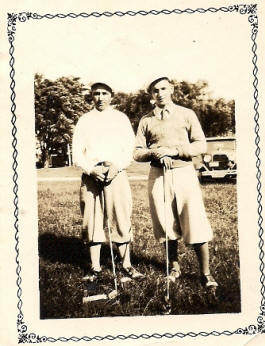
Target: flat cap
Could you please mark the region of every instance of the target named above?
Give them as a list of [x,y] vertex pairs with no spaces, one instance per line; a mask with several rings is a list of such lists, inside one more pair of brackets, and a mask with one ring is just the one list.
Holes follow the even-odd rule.
[[147,89],[147,92],[150,93],[151,93],[154,85],[163,80],[168,80],[166,81],[170,82],[169,78],[165,76],[163,77],[158,78],[151,82]]
[[97,83],[93,83],[91,86],[91,91],[93,91],[97,89],[104,89],[111,93],[112,95],[114,94],[112,89],[111,88],[111,87],[104,83],[100,82],[95,82]]

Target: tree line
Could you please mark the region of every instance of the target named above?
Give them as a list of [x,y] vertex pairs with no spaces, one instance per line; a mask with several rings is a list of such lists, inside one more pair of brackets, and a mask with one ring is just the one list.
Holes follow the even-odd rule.
[[[66,155],[67,149],[67,145],[71,143],[73,130],[76,123],[80,116],[93,108],[92,99],[88,88],[81,82],[79,77],[61,77],[53,81],[44,77],[42,74],[35,74],[34,84],[35,98],[35,127],[40,166],[46,167],[51,155],[54,154]],[[211,97],[208,82],[199,80],[195,83],[184,81],[171,80],[174,86],[173,101],[177,104],[194,110],[197,115],[206,136],[206,137],[221,136],[235,133],[235,105],[234,100],[226,100],[223,98],[215,98]],[[141,117],[151,111],[154,106],[152,103],[151,96],[144,90],[141,89],[134,93],[117,92],[114,96],[112,102],[113,106],[127,115],[131,122],[134,131],[136,132]]]

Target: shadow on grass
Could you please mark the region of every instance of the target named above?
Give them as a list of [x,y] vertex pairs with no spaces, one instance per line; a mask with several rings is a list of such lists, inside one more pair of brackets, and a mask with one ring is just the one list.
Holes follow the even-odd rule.
[[51,233],[45,233],[39,236],[39,256],[53,263],[59,262],[61,263],[77,265],[83,268],[84,261],[84,257],[87,257],[86,249],[81,239],[74,237],[67,237],[57,236]]
[[165,264],[158,260],[154,257],[147,257],[143,255],[138,252],[136,253],[132,251],[131,254],[131,260],[133,265],[140,266],[144,264],[145,266],[154,268],[155,269],[161,272],[164,272],[165,270]]
[[[39,236],[39,256],[53,263],[59,262],[59,263],[76,265],[85,270],[90,262],[90,258],[88,248],[89,247],[85,246],[81,238],[71,237],[57,236],[51,233],[45,233]],[[111,266],[110,259],[110,248],[106,244],[102,244],[101,253],[101,262],[104,266],[109,267]],[[117,252],[114,247],[114,256],[117,257]]]
[[[59,263],[76,265],[85,270],[90,262],[90,258],[88,248],[89,247],[85,246],[81,238],[73,237],[56,236],[55,234],[51,233],[45,233],[39,236],[39,256],[53,263],[59,262]],[[150,258],[143,255],[139,253],[131,252],[131,258],[133,265],[142,265],[151,266],[161,271],[165,270],[164,269],[164,264],[160,262],[156,259],[152,257]],[[106,244],[102,244],[101,253],[101,261],[102,265],[106,267],[111,269],[111,258],[110,247]],[[120,261],[120,258],[117,250],[114,245],[113,250],[115,258],[115,262]]]

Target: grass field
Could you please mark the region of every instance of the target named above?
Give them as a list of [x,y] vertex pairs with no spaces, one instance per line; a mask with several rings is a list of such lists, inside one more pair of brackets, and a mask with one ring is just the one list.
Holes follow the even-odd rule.
[[[135,267],[147,275],[143,282],[132,282],[125,287],[120,288],[119,300],[102,301],[86,304],[82,304],[83,291],[85,287],[81,280],[83,273],[83,269],[88,260],[87,254],[80,237],[81,221],[79,206],[79,182],[39,182],[39,245],[40,267],[40,304],[41,318],[45,319],[58,318],[76,318],[108,316],[160,315],[164,311],[165,281],[165,257],[164,248],[154,240],[152,231],[147,198],[147,181],[131,181],[134,202],[133,217],[134,241],[132,247],[132,261]],[[211,270],[219,284],[215,299],[202,288],[199,282],[199,272],[197,262],[192,249],[187,247],[180,243],[180,254],[179,259],[183,274],[176,284],[170,286],[171,308],[171,314],[223,313],[240,312],[240,295],[239,262],[237,231],[237,218],[236,185],[227,183],[203,184],[202,189],[207,213],[215,234],[214,240],[210,243],[211,265]],[[104,269],[104,279],[103,286],[112,289],[113,285],[109,247],[105,245],[102,250],[102,261]],[[142,174],[146,173],[146,167],[142,166]]]

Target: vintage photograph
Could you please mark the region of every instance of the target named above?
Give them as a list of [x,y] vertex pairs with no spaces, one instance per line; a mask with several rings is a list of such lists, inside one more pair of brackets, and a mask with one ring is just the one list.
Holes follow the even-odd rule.
[[[236,84],[231,63],[237,59],[236,52],[228,49],[236,37],[224,30],[231,22],[220,22],[213,36],[209,30],[213,18],[206,15],[196,19],[200,26],[200,30],[189,29],[189,18],[185,20],[186,33],[180,34],[185,24],[173,16],[110,19],[101,26],[100,18],[83,24],[83,30],[93,37],[89,55],[84,55],[80,39],[71,38],[71,49],[67,50],[66,62],[62,65],[60,59],[63,53],[51,42],[52,57],[45,56],[46,62],[53,58],[53,65],[41,61],[34,77],[36,161],[38,192],[38,202],[40,319],[51,319],[126,316],[186,315],[229,313],[241,313],[239,248],[237,214],[237,142],[234,89]],[[55,42],[60,41],[61,27]],[[224,57],[229,52],[229,61]]]

